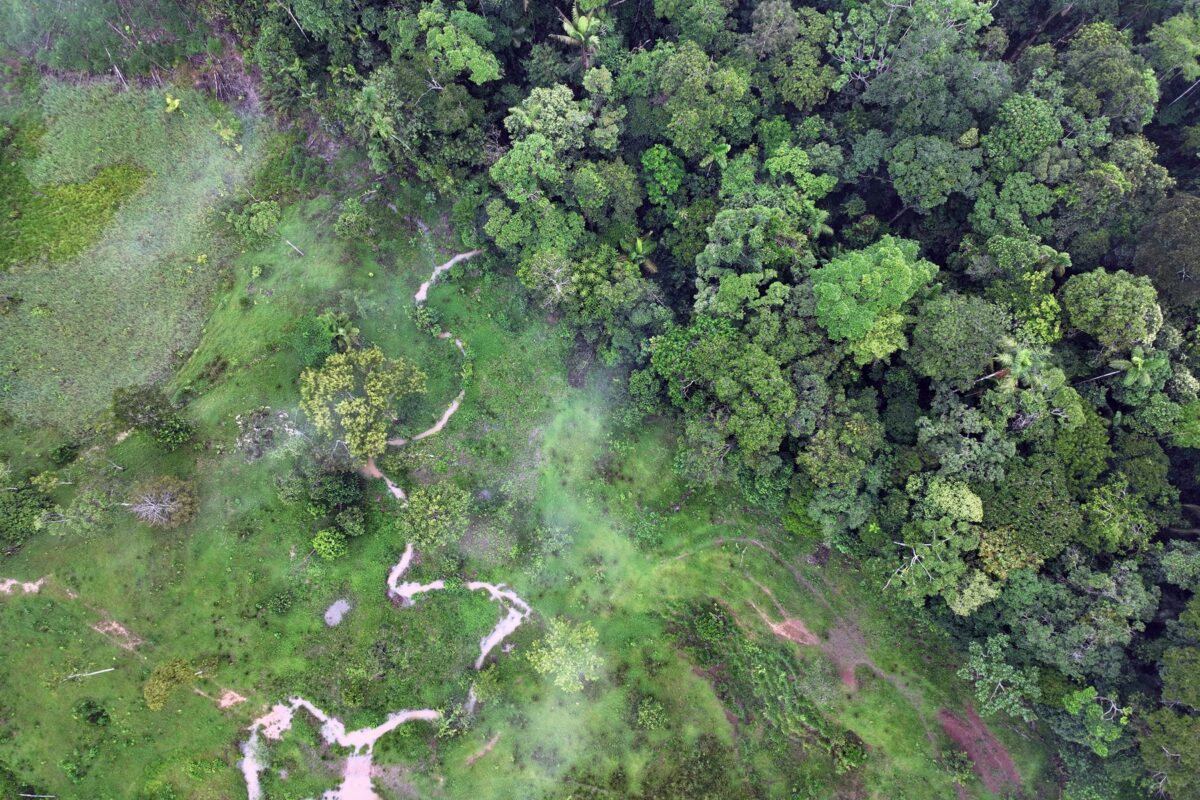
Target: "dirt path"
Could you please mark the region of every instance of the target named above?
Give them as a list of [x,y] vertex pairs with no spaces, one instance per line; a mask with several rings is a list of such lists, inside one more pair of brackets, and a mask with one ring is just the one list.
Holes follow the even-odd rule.
[[437,423],[429,429],[415,435],[411,439],[396,437],[387,440],[387,444],[393,446],[403,446],[411,441],[417,441],[439,433],[445,426],[453,415],[459,408],[465,396],[465,390],[460,392],[445,410]]
[[[372,786],[374,745],[385,734],[410,721],[432,721],[441,718],[441,712],[434,709],[404,710],[389,714],[385,722],[374,727],[347,731],[342,720],[331,716],[302,697],[293,697],[285,704],[277,704],[249,725],[250,735],[241,747],[243,757],[239,764],[247,789],[248,800],[263,800],[260,773],[265,767],[261,751],[261,739],[277,740],[290,729],[297,711],[304,710],[321,724],[320,734],[326,744],[335,744],[353,751],[347,758],[339,788],[325,795],[324,800],[379,800]],[[470,591],[483,590],[504,609],[505,615],[491,632],[480,641],[480,654],[474,664],[475,671],[481,669],[488,654],[532,614],[532,609],[523,599],[503,585],[476,581],[465,584]],[[387,596],[405,606],[412,606],[416,595],[445,588],[445,581],[440,579],[427,584],[401,580],[417,556],[412,543],[408,543],[398,562],[390,569],[386,578]],[[473,685],[465,707],[468,714],[473,713],[476,702]],[[226,690],[219,704],[224,709],[226,696],[232,694],[240,703],[244,698]],[[495,738],[478,757],[482,757],[495,745]]]
[[389,491],[395,499],[403,503],[407,504],[407,496],[404,490],[389,479],[379,468],[375,462],[375,458],[371,458],[359,468],[359,473],[365,477],[383,480]]
[[969,703],[965,708],[966,720],[945,709],[938,712],[938,719],[944,731],[954,743],[965,751],[973,763],[976,772],[984,785],[990,792],[999,795],[1010,789],[1019,791],[1022,786],[1022,779],[1010,754],[980,718]]
[[500,738],[500,734],[496,733],[487,743],[484,747],[467,758],[465,764],[468,768],[476,762],[490,753],[494,748]]
[[816,636],[801,619],[793,616],[780,604],[771,589],[746,573],[746,577],[770,598],[776,610],[783,618],[783,622],[775,623],[752,601],[748,601],[775,635],[803,646],[815,646],[834,663],[844,686],[851,691],[858,690],[857,668],[861,665],[892,686],[910,704],[918,718],[936,757],[941,758],[939,741],[922,709],[925,704],[923,695],[898,676],[882,669],[871,660],[867,652],[867,640],[858,625],[851,620],[838,615],[822,592],[774,548],[758,539],[750,537],[718,537],[713,540],[680,553],[671,560],[681,560],[704,550],[730,543],[741,543],[756,547],[766,553],[790,573],[794,580],[834,616],[824,638]]
[[[458,411],[465,397],[464,388],[447,407],[437,422],[430,428],[417,434],[410,438],[396,437],[387,440],[387,445],[399,447],[423,439],[441,432],[454,414]],[[430,278],[421,285],[414,297],[415,304],[420,305],[426,301],[428,291],[439,275],[461,261],[469,259],[481,254],[482,250],[474,250],[456,255],[443,264],[435,268]],[[381,471],[372,457],[360,469],[360,473],[366,477],[382,479],[393,496],[402,502],[407,503],[407,496],[404,490],[393,482]],[[456,337],[448,330],[437,335],[439,339],[451,339],[462,356],[466,356],[465,346],[462,340]]]
[[424,303],[427,298],[427,294],[430,288],[440,275],[462,261],[468,260],[481,254],[482,250],[476,249],[463,253],[457,254],[441,265],[437,266],[429,279],[421,284],[418,290],[414,295],[414,300],[418,305]]
[[[480,671],[489,653],[520,626],[532,613],[531,607],[520,597],[502,584],[497,585],[479,581],[473,581],[466,584],[467,589],[473,591],[485,590],[492,601],[497,602],[505,611],[505,615],[491,632],[480,641],[480,654],[473,667]],[[400,559],[389,572],[387,579],[388,598],[398,600],[405,608],[414,604],[413,597],[419,594],[444,589],[446,581],[439,579],[427,584],[400,581],[412,562],[415,552],[412,544],[408,543]]]
[[433,721],[440,718],[441,712],[434,709],[405,710],[390,714],[385,722],[377,726],[348,732],[340,719],[331,716],[302,697],[292,697],[287,704],[276,704],[268,713],[254,721],[250,727],[251,735],[242,746],[243,758],[240,765],[246,784],[248,800],[259,800],[263,797],[259,775],[264,768],[259,735],[269,740],[277,740],[292,727],[296,711],[304,710],[321,724],[320,735],[326,744],[334,744],[354,751],[346,760],[342,782],[337,789],[325,795],[325,800],[379,800],[371,785],[373,746],[383,735],[412,720]]

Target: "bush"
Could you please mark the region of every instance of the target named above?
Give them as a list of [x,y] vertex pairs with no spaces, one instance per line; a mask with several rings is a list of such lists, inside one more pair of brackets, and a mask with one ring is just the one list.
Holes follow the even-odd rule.
[[80,450],[80,444],[73,442],[66,442],[54,448],[51,452],[49,456],[51,463],[57,467],[65,467],[74,461],[77,457]]
[[313,538],[311,544],[313,549],[323,560],[334,560],[344,556],[349,552],[345,534],[336,529],[321,529]]
[[49,508],[49,501],[28,482],[20,484],[13,490],[0,491],[0,556],[16,552],[37,528],[42,512]]
[[163,709],[172,692],[177,688],[191,682],[194,676],[192,669],[186,661],[180,658],[175,658],[155,666],[150,675],[143,686],[143,694],[148,707],[152,710],[157,711]]
[[468,514],[471,498],[469,493],[448,482],[417,488],[411,495],[408,505],[399,516],[402,537],[419,549],[430,549],[440,547],[461,537],[466,531],[469,521]]
[[173,450],[190,440],[194,433],[194,428],[188,421],[176,412],[171,412],[153,428],[154,440],[169,450]]
[[335,222],[335,233],[340,237],[346,239],[362,239],[367,237],[371,230],[369,214],[359,198],[349,198],[344,202],[342,211]]
[[257,248],[267,243],[277,231],[281,218],[280,205],[274,201],[260,201],[248,204],[239,211],[231,211],[227,213],[226,220],[243,240],[247,247]]
[[72,718],[78,721],[101,727],[108,725],[111,720],[107,711],[97,700],[90,698],[81,698],[72,706]]

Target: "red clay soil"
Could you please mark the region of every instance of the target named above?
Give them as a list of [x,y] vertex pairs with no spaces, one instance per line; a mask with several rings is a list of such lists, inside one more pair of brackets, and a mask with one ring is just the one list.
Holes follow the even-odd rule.
[[1021,777],[1010,755],[970,705],[966,706],[966,720],[945,709],[939,710],[938,719],[944,731],[952,741],[966,752],[972,761],[976,772],[987,789],[994,794],[1000,794],[1007,789],[1019,789],[1022,785]]

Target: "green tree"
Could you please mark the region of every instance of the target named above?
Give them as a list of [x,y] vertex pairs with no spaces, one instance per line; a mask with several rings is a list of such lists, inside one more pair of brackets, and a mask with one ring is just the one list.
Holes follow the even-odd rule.
[[998,175],[1010,174],[1024,167],[1051,147],[1059,143],[1064,132],[1058,113],[1052,104],[1046,100],[1030,94],[1018,94],[1006,100],[1000,108],[996,124],[981,138],[980,143],[987,157],[989,169]]
[[539,674],[551,676],[556,687],[568,693],[577,693],[583,690],[584,684],[598,679],[604,662],[597,651],[599,633],[590,622],[575,624],[563,618],[554,618],[548,621],[548,633],[533,645],[527,657],[533,667]]
[[349,551],[346,535],[340,529],[326,528],[318,531],[314,536],[311,542],[312,549],[318,556],[325,560],[335,560],[346,555]]
[[749,75],[743,69],[733,65],[723,66],[715,64],[699,45],[689,40],[677,46],[659,44],[665,55],[655,75],[658,90],[665,96],[664,110],[667,114],[666,133],[673,146],[689,160],[698,160],[712,152],[717,145],[723,142],[735,143],[746,138],[752,116]]
[[1172,306],[1188,306],[1200,298],[1200,198],[1189,194],[1180,193],[1160,203],[1149,216],[1138,234],[1139,242],[1134,261],[1136,271],[1151,278],[1155,286]]
[[785,432],[787,418],[796,407],[795,393],[782,373],[779,364],[760,347],[745,340],[727,320],[699,316],[687,327],[671,326],[661,335],[650,339],[651,368],[665,384],[668,398],[691,418],[702,418],[725,438],[732,437],[747,457],[776,452]]
[[898,310],[934,277],[939,268],[931,262],[917,258],[918,244],[913,241],[885,235],[880,241],[866,248],[842,254],[812,273],[813,291],[817,300],[816,312],[818,321],[834,340],[859,340],[865,337],[883,314]]
[[1114,128],[1137,132],[1150,121],[1158,100],[1158,84],[1153,71],[1142,57],[1131,48],[1128,34],[1107,22],[1097,22],[1085,26],[1073,37],[1061,63],[1070,102],[1086,114],[1101,114],[1109,118]]
[[10,479],[6,479],[0,489],[0,555],[6,556],[14,554],[39,528],[43,513],[51,506],[49,500],[27,481],[22,481],[13,486]]
[[1124,271],[1109,272],[1103,269],[1096,270],[1072,276],[1063,287],[1061,295],[1069,326],[1092,337],[1109,353],[1124,353],[1139,345],[1150,345],[1163,324],[1163,315],[1158,305],[1156,292],[1149,279],[1132,275]]
[[443,81],[452,80],[465,73],[473,84],[479,85],[499,79],[502,73],[498,58],[486,48],[493,42],[494,34],[487,19],[466,10],[461,4],[457,8],[448,11],[440,0],[423,3],[417,15],[417,24],[425,33],[425,49],[433,66],[435,77]]
[[1037,667],[1014,667],[1009,660],[1011,654],[1009,637],[1001,633],[987,637],[986,646],[977,641],[970,642],[968,662],[957,672],[958,678],[972,682],[982,712],[989,715],[1002,712],[1029,722],[1036,718],[1033,706],[1041,697]]
[[1146,512],[1144,499],[1132,490],[1124,476],[1117,477],[1091,490],[1087,500],[1082,507],[1084,517],[1083,542],[1093,550],[1105,552],[1134,551],[1146,545],[1155,530]]
[[1200,783],[1194,779],[1200,772],[1200,717],[1179,714],[1168,708],[1159,708],[1146,716],[1144,727],[1139,737],[1139,747],[1147,778],[1147,787],[1150,791],[1168,796],[1174,800],[1197,800],[1200,796]]
[[1101,696],[1093,685],[1070,693],[1063,698],[1063,706],[1067,713],[1077,718],[1085,730],[1084,742],[1097,756],[1106,757],[1110,754],[1110,746],[1121,737],[1129,721],[1132,709],[1128,707],[1123,707],[1114,699]]
[[951,194],[957,193],[971,196],[978,179],[976,172],[981,165],[981,155],[977,149],[963,149],[941,138],[928,136],[913,136],[903,139],[891,149],[887,157],[888,169],[894,188],[904,203],[922,213],[926,213],[946,202]]
[[921,306],[913,331],[912,345],[905,358],[918,374],[941,381],[947,381],[962,391],[970,388],[988,373],[988,364],[999,354],[1005,340],[1012,332],[1013,324],[1011,317],[1003,308],[983,298],[950,292],[934,298]]
[[303,370],[300,377],[301,408],[319,432],[335,440],[343,442],[355,458],[370,458],[385,450],[388,428],[396,418],[396,405],[402,398],[425,393],[425,374],[404,359],[388,360],[378,347],[331,354],[320,368]]

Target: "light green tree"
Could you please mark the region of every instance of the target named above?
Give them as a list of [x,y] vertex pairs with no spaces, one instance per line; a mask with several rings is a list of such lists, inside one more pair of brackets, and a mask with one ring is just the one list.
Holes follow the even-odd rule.
[[816,316],[818,321],[834,340],[856,341],[865,338],[883,314],[899,309],[933,278],[939,269],[932,262],[917,258],[917,242],[889,236],[866,248],[842,254],[826,265],[813,272],[813,290],[817,300]]
[[585,683],[598,679],[603,662],[597,651],[599,633],[590,622],[575,624],[563,618],[556,618],[549,621],[547,635],[536,643],[527,656],[531,664],[538,673],[552,677],[555,685],[564,691],[574,693],[581,692]]
[[425,373],[404,359],[391,360],[386,358],[379,347],[331,354],[320,368],[303,370],[300,377],[301,408],[319,432],[335,440],[343,442],[354,457],[366,459],[380,454],[386,446],[388,427],[395,420],[396,404],[403,397],[425,393]]

